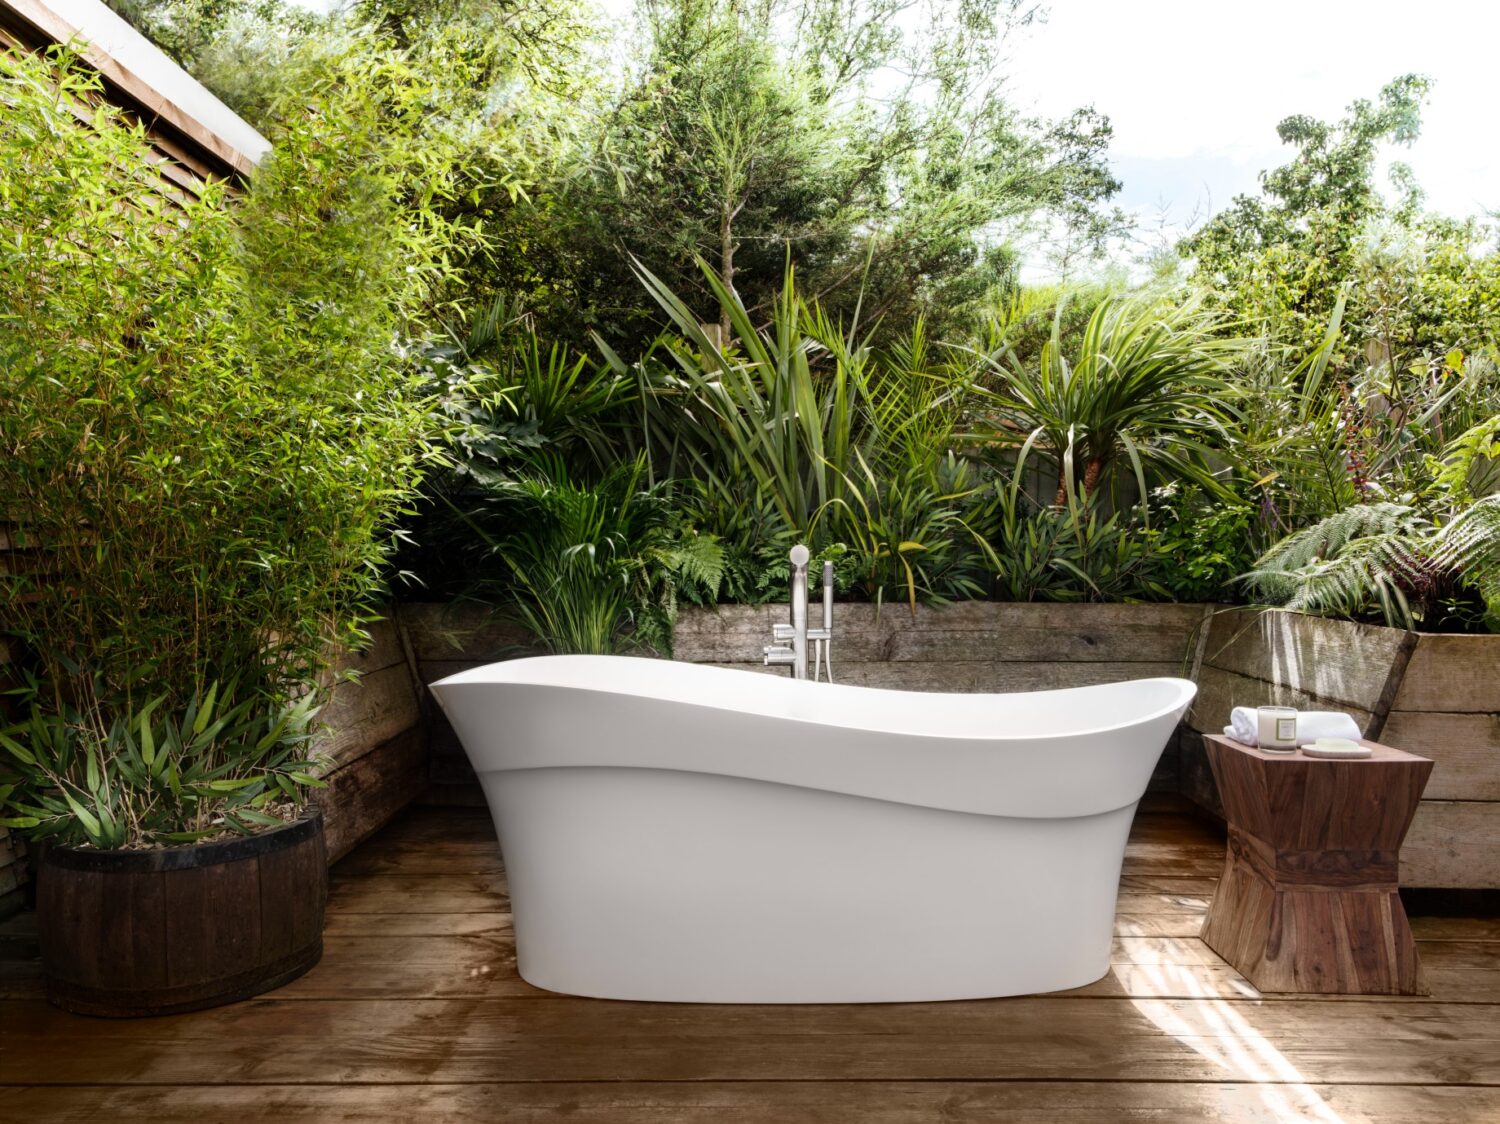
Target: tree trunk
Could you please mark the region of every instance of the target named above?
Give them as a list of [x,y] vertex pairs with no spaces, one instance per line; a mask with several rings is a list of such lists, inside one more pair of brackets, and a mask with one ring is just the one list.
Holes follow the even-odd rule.
[[[1081,488],[1081,497],[1086,500],[1090,497],[1096,488],[1102,475],[1103,460],[1099,458],[1093,458],[1087,462]],[[1054,499],[1054,506],[1061,508],[1068,504],[1068,495],[1065,472],[1060,478]]]
[[1094,458],[1089,461],[1086,468],[1083,484],[1083,496],[1086,500],[1093,492],[1097,486],[1102,473],[1102,459]]
[[[720,233],[721,279],[727,291],[731,294],[735,294],[734,283],[734,256],[735,248],[732,229],[733,220],[738,211],[738,207],[731,208],[732,199],[727,196],[722,213]],[[721,346],[727,343],[731,327],[729,311],[726,306],[721,312],[720,324],[721,336]]]

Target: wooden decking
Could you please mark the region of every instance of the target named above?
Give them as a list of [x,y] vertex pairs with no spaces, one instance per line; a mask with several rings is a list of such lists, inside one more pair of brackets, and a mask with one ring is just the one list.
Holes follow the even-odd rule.
[[[1058,995],[940,1004],[790,1007],[720,1007],[610,1002],[559,996],[533,989],[516,977],[504,874],[487,817],[472,809],[424,808],[410,813],[335,867],[324,960],[303,979],[260,999],[193,1015],[125,1022],[69,1017],[42,1001],[34,960],[0,961],[0,1119],[48,1121],[429,1121],[744,1122],[1107,1121],[1500,1121],[1500,918],[1413,916],[1432,996],[1421,999],[1262,997],[1196,937],[1222,861],[1222,837],[1176,805],[1158,802],[1142,812],[1133,833],[1121,889],[1113,970],[1095,985]],[[891,886],[891,909],[901,909],[901,887]]]

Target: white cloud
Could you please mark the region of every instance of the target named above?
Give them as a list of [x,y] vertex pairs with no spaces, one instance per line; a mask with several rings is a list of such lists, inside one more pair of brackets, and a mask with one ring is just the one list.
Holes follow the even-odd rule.
[[1500,7],[1453,0],[1431,0],[1419,6],[1387,0],[1335,4],[1322,0],[1263,0],[1254,4],[1196,0],[1053,0],[1048,21],[1011,45],[1011,96],[1052,117],[1091,102],[1116,125],[1112,154],[1125,185],[1121,202],[1142,210],[1165,198],[1180,219],[1201,205],[1209,186],[1215,208],[1236,191],[1254,190],[1257,170],[1283,162],[1289,153],[1274,136],[1277,122],[1293,112],[1337,119],[1354,98],[1374,98],[1382,85],[1402,73],[1419,72],[1436,80],[1419,142],[1393,155],[1412,164],[1434,207],[1458,215],[1500,208],[1500,130],[1494,124],[1491,53],[1500,36]]

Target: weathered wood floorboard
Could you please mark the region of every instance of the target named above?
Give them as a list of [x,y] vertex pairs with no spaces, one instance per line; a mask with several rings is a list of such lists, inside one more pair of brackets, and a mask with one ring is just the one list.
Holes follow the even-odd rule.
[[394,1120],[443,1121],[447,1124],[534,1124],[565,1119],[576,1124],[660,1124],[672,1121],[716,1121],[732,1124],[927,1124],[939,1120],[953,1124],[1032,1124],[1043,1119],[1052,1124],[1149,1124],[1338,1121],[1342,1124],[1404,1124],[1429,1119],[1451,1124],[1483,1124],[1500,1118],[1500,1089],[1446,1086],[1419,1087],[1291,1084],[1090,1082],[920,1083],[779,1082],[750,1086],[734,1083],[535,1083],[429,1084],[351,1087],[299,1085],[31,1088],[10,1091],[9,1104],[20,1116],[62,1124],[93,1124],[103,1116],[119,1121],[182,1124],[233,1118],[238,1124],[387,1124]]
[[304,978],[260,999],[215,1011],[135,1023],[78,1019],[43,1004],[34,962],[0,961],[0,1101],[20,1119],[193,1121],[450,1120],[669,1122],[704,1120],[829,1122],[1182,1120],[1473,1121],[1500,1119],[1500,918],[1415,916],[1412,922],[1433,994],[1424,998],[1261,996],[1196,937],[1223,863],[1223,836],[1213,827],[1158,799],[1144,806],[1126,853],[1110,974],[1093,985],[1056,995],[944,1004],[775,1007],[617,1003],[558,996],[530,987],[516,975],[505,874],[483,809],[420,808],[406,814],[334,869],[324,961]]

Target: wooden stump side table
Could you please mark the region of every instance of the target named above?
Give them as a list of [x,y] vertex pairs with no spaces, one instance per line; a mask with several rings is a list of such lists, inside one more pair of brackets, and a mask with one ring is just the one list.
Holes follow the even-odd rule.
[[1333,761],[1248,747],[1219,735],[1204,735],[1205,749],[1225,808],[1229,834],[1225,870],[1207,914],[1201,939],[1263,992],[1426,994],[1408,920],[1397,891],[1399,851],[1434,763],[1429,759],[1371,742],[1372,758]]

